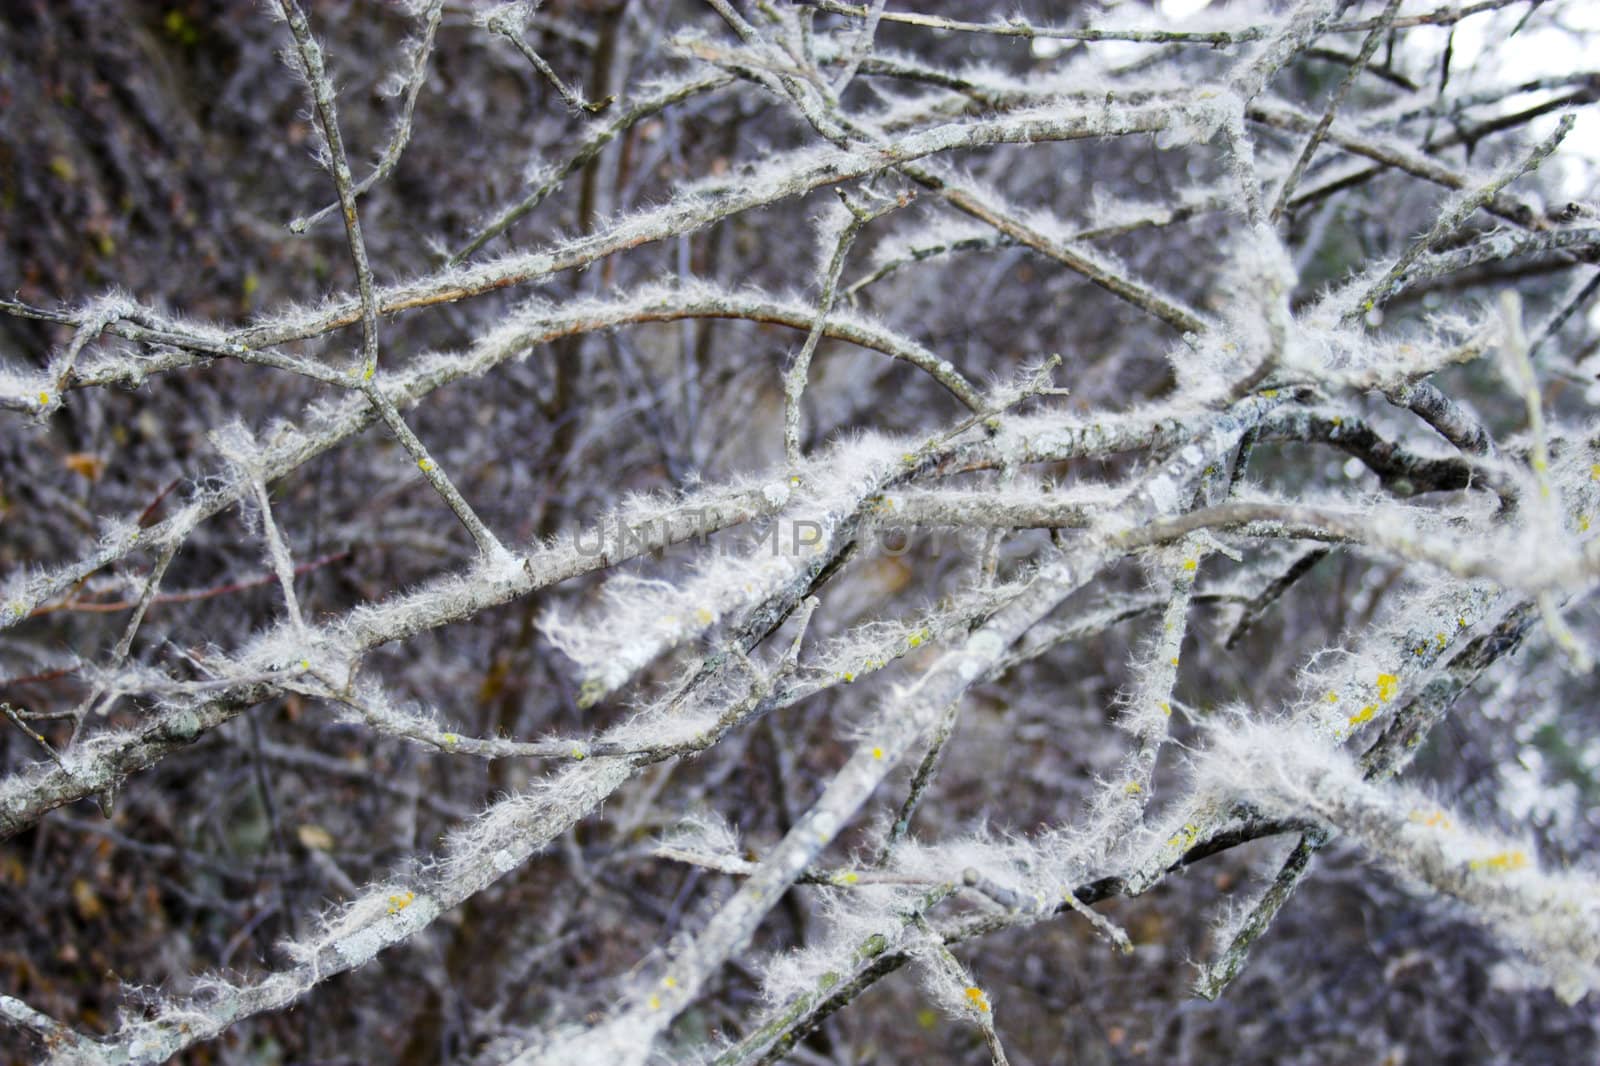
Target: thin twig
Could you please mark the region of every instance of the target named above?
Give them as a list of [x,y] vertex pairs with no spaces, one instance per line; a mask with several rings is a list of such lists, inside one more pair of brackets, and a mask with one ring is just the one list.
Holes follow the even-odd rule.
[[1563,117],[1556,130],[1516,163],[1504,169],[1494,178],[1447,206],[1428,233],[1416,241],[1394,261],[1381,278],[1369,286],[1341,320],[1347,326],[1355,324],[1387,299],[1417,259],[1459,228],[1477,209],[1492,200],[1506,185],[1539,166],[1559,145],[1573,128],[1574,117],[1570,114]]
[[[412,68],[406,79],[401,107],[390,141],[372,172],[352,188],[352,197],[358,199],[384,180],[393,172],[410,140],[416,103],[426,79],[428,64],[444,8],[443,0],[430,0],[424,16],[422,37],[412,52]],[[292,233],[303,233],[342,207],[342,200],[328,205],[308,216],[295,219],[288,225]]]
[[580,90],[567,84],[526,40],[524,35],[525,27],[512,18],[509,12],[516,9],[508,5],[491,16],[484,23],[487,28],[510,42],[555,89],[565,103],[574,110],[594,114],[606,110],[616,98],[612,95],[596,102],[589,102]]
[[1379,18],[1379,24],[1369,31],[1358,54],[1329,100],[1318,122],[1281,185],[1268,216],[1269,221],[1276,224],[1282,215],[1288,200],[1315,154],[1335,116],[1362,70],[1366,67],[1398,11],[1401,0],[1389,0]]

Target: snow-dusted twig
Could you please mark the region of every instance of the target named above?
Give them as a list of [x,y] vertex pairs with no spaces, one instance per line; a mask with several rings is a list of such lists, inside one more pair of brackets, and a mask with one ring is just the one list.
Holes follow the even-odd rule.
[[[426,81],[429,60],[444,10],[444,0],[428,0],[422,15],[423,24],[420,37],[411,48],[409,58],[410,70],[404,74],[401,106],[388,144],[371,173],[351,188],[352,200],[365,195],[374,187],[388,178],[397,165],[411,138],[413,118],[418,97]],[[307,216],[295,219],[288,225],[291,232],[304,233],[335,211],[342,209],[342,201],[336,201]]]

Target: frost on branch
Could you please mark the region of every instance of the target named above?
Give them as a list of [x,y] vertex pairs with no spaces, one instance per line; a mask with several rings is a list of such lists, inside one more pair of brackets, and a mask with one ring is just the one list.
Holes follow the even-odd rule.
[[697,564],[695,571],[683,582],[623,576],[607,582],[598,614],[570,620],[551,614],[543,626],[553,643],[579,666],[584,703],[593,703],[626,682],[634,673],[677,645],[696,638],[721,621],[734,618],[778,594],[836,551],[841,526],[852,520],[866,499],[881,490],[887,477],[904,468],[905,444],[893,440],[869,438],[837,448],[826,464],[818,463],[795,476],[796,484],[776,473],[765,492],[784,507],[754,546],[739,554],[723,554]]
[[[222,16],[193,3],[127,20],[65,0],[29,9],[0,29],[7,115],[0,236],[0,1060],[67,1063],[324,1061],[351,1049],[395,1063],[669,1063],[1057,1061],[1064,1046],[1207,1064],[1265,1045],[1306,1061],[1474,1060],[1503,1047],[1540,1061],[1578,1061],[1596,1040],[1594,1012],[1564,1006],[1596,979],[1594,661],[1600,442],[1592,378],[1600,228],[1576,116],[1595,101],[1582,3],[1239,2],[1195,12],[977,11],[904,3],[404,4],[341,13],[297,0]],[[1187,1008],[1188,954],[1213,1005]],[[1220,915],[1216,944],[1188,938],[1197,915]],[[1523,965],[1560,999],[1498,978]]]
[[1232,724],[1212,731],[1210,747],[1196,766],[1203,786],[1225,798],[1245,800],[1279,816],[1308,816],[1347,836],[1409,878],[1459,902],[1498,937],[1517,947],[1544,970],[1550,984],[1563,999],[1573,1003],[1595,988],[1600,975],[1600,879],[1580,870],[1549,870],[1542,866],[1531,843],[1473,829],[1456,813],[1416,789],[1370,784],[1351,760],[1314,733],[1302,729]]

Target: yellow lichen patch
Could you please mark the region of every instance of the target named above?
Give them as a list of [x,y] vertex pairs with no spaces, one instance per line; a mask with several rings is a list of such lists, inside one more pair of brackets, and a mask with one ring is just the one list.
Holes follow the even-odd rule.
[[1510,872],[1526,868],[1529,864],[1528,857],[1521,849],[1497,853],[1482,859],[1472,860],[1468,865],[1474,870],[1486,871],[1498,873]]
[[1264,390],[1259,394],[1264,398],[1271,399],[1278,397],[1278,390],[1272,389]]
[[1178,657],[1174,656],[1169,660],[1170,664],[1175,667],[1179,665],[1179,661]]
[[1168,846],[1176,849],[1185,851],[1194,844],[1198,837],[1199,827],[1192,823],[1186,823],[1179,832],[1173,835],[1167,842]]
[[418,466],[424,473],[429,472],[434,468],[433,462],[428,457],[424,457],[418,460]]
[[1339,696],[1337,692],[1329,690],[1325,697],[1326,701],[1331,704],[1339,702]]
[[708,609],[703,607],[696,610],[695,615],[696,621],[703,625],[710,625],[714,619],[714,614]]
[[580,761],[588,757],[586,753],[582,748],[575,745],[571,750],[571,757]]
[[980,1012],[988,1013],[992,1010],[986,995],[982,989],[976,986],[970,986],[965,991],[966,999],[971,1006]]
[[451,750],[455,748],[459,742],[459,736],[453,733],[448,732],[441,735],[441,740],[443,745],[447,750]]
[[659,995],[653,994],[648,997],[647,1004],[650,1010],[661,1010],[662,1002]]
[[1382,673],[1377,676],[1377,694],[1381,702],[1389,702],[1398,690],[1399,680],[1395,674]]
[[1591,520],[1588,515],[1580,515],[1577,525],[1580,532],[1587,532],[1590,528]]
[[1171,710],[1170,703],[1165,700],[1158,700],[1157,703],[1158,708],[1162,711],[1163,715],[1169,717],[1171,716]]
[[850,871],[839,871],[832,875],[830,879],[833,884],[838,885],[851,885],[859,882],[859,876],[856,872]]
[[38,401],[41,406],[48,406],[50,401],[49,393],[45,391],[38,392]]
[[672,975],[667,975],[662,978],[662,986],[670,989],[678,987],[678,980]]
[[1144,790],[1138,781],[1128,781],[1124,787],[1124,792],[1130,796],[1139,794]]
[[1192,559],[1185,559],[1182,565],[1184,571],[1192,572],[1196,570],[1198,565],[1198,560],[1190,558]]
[[1434,828],[1446,831],[1453,829],[1453,822],[1447,814],[1440,810],[1431,810],[1429,811],[1412,811],[1409,816],[1410,821],[1430,828]]
[[1591,465],[1591,480],[1600,481],[1600,463]]
[[309,661],[303,658],[300,662],[300,666],[303,671],[309,671],[311,668]]
[[1348,719],[1349,726],[1353,728],[1369,721],[1374,717],[1377,709],[1376,705],[1372,704],[1367,704],[1360,711]]
[[884,749],[880,746],[874,746],[871,751],[872,756],[874,760],[883,760],[885,756]]
[[388,895],[388,903],[387,914],[396,915],[411,905],[415,899],[414,892],[407,890],[401,893]]
[[180,9],[174,8],[168,11],[162,21],[167,35],[182,45],[192,47],[200,41],[200,30]]
[[1437,633],[1435,638],[1437,643],[1440,648],[1444,648],[1447,643],[1447,636],[1442,632]]

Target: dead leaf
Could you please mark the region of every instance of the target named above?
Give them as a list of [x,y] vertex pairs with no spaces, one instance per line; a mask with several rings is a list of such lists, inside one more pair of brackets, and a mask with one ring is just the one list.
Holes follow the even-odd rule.
[[105,468],[105,460],[92,453],[86,452],[74,452],[65,456],[63,462],[68,469],[92,482],[98,482]]
[[104,914],[104,905],[93,887],[86,879],[78,878],[71,885],[71,895],[80,917],[86,921],[96,920]]
[[299,826],[297,830],[297,837],[301,845],[310,850],[316,850],[326,852],[331,851],[335,843],[334,839],[329,831],[317,824],[307,823]]

